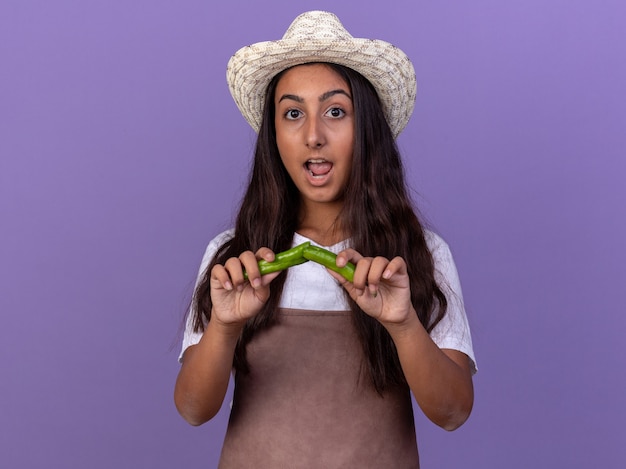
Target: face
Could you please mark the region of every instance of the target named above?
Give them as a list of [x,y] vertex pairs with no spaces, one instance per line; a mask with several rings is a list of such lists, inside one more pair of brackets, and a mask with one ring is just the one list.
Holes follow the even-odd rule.
[[354,144],[354,110],[349,86],[339,74],[324,64],[299,65],[285,72],[277,84],[275,99],[275,122],[277,143],[282,162],[299,191],[305,205],[313,203],[334,203],[341,202],[351,169]]

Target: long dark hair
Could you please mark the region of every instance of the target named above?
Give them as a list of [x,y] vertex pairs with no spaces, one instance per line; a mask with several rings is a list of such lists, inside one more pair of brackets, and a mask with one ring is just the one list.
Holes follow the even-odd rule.
[[[429,332],[445,315],[447,304],[445,296],[435,281],[433,259],[425,241],[424,231],[408,193],[401,158],[374,88],[363,76],[349,68],[333,64],[327,64],[347,82],[351,90],[355,116],[355,140],[352,170],[345,192],[343,208],[339,216],[338,224],[350,237],[351,246],[365,256],[403,257],[407,263],[411,289],[411,300],[421,323]],[[262,123],[256,145],[255,156],[248,183],[235,224],[234,237],[220,247],[194,294],[195,329],[200,332],[209,320],[212,306],[210,296],[210,269],[217,263],[222,263],[246,250],[255,251],[264,245],[278,252],[290,248],[301,208],[299,193],[282,163],[276,142],[274,99],[276,86],[283,72],[274,78],[268,87]],[[388,387],[406,383],[393,341],[382,325],[363,311],[349,298],[355,324],[366,359],[366,368],[375,389],[381,393]],[[238,371],[247,372],[246,347],[255,332],[273,324],[286,276],[285,271],[270,284],[270,297],[259,314],[246,323],[235,351],[234,366]]]

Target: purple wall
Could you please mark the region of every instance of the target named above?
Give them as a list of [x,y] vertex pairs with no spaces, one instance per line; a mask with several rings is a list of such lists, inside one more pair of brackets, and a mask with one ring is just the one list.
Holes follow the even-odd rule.
[[192,429],[176,414],[172,398],[179,346],[178,328],[205,243],[228,224],[244,181],[254,136],[232,102],[224,80],[228,56],[247,43],[279,37],[298,12],[314,8],[332,8],[355,35],[383,38],[403,48],[415,62],[419,84],[416,112],[399,142],[423,211],[452,246],[463,282],[479,365],[474,414],[462,429],[448,434],[417,416],[419,444],[425,468],[618,468],[626,457],[623,422],[626,416],[625,287],[626,191],[624,187],[626,136],[626,9],[621,1],[576,1],[374,2],[369,0],[301,2],[271,0],[267,2],[151,1],[3,0],[0,9],[0,466],[15,468],[62,467],[117,468],[214,467],[228,415]]

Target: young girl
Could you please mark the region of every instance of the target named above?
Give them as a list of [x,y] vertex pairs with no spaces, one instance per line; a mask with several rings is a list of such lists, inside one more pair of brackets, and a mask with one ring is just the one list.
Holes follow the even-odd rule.
[[[409,200],[395,139],[407,123],[413,109],[416,87],[413,67],[404,53],[387,42],[353,38],[333,14],[311,11],[296,18],[282,39],[244,47],[230,59],[227,76],[232,95],[246,119],[258,133],[254,165],[234,228],[211,240],[201,265],[193,307],[188,317],[174,402],[182,416],[192,425],[201,425],[221,409],[233,369],[235,385],[231,413],[220,461],[223,468],[334,467],[410,468],[419,467],[411,394],[428,419],[451,431],[468,419],[473,403],[472,375],[476,369],[457,273],[448,247],[440,237],[422,227]],[[337,253],[336,265],[356,264],[353,282],[313,261],[261,276],[257,261],[274,261],[275,254],[307,241]]]

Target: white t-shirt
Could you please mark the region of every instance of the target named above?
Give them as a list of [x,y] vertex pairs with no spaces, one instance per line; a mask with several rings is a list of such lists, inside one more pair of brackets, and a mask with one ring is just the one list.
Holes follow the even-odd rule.
[[[457,270],[448,245],[442,238],[426,229],[425,236],[428,247],[432,254],[435,268],[435,278],[446,297],[448,302],[447,311],[443,318],[433,329],[430,334],[431,338],[440,348],[457,350],[466,354],[471,359],[471,369],[474,374],[477,370],[470,330],[464,306],[462,292]],[[323,266],[314,262],[307,262],[288,269],[286,281],[279,305],[282,308],[328,311],[344,311],[350,309],[344,290],[326,270]],[[228,230],[215,237],[208,245],[200,266],[197,283],[201,278],[218,248],[233,235],[234,230]],[[193,332],[193,314],[188,314],[179,361],[186,348],[199,342],[203,332]],[[346,240],[332,246],[320,246],[332,252],[338,253],[349,246]],[[314,245],[320,245],[296,232],[291,246],[295,246],[307,241]],[[324,291],[325,295],[320,295],[319,291]]]

